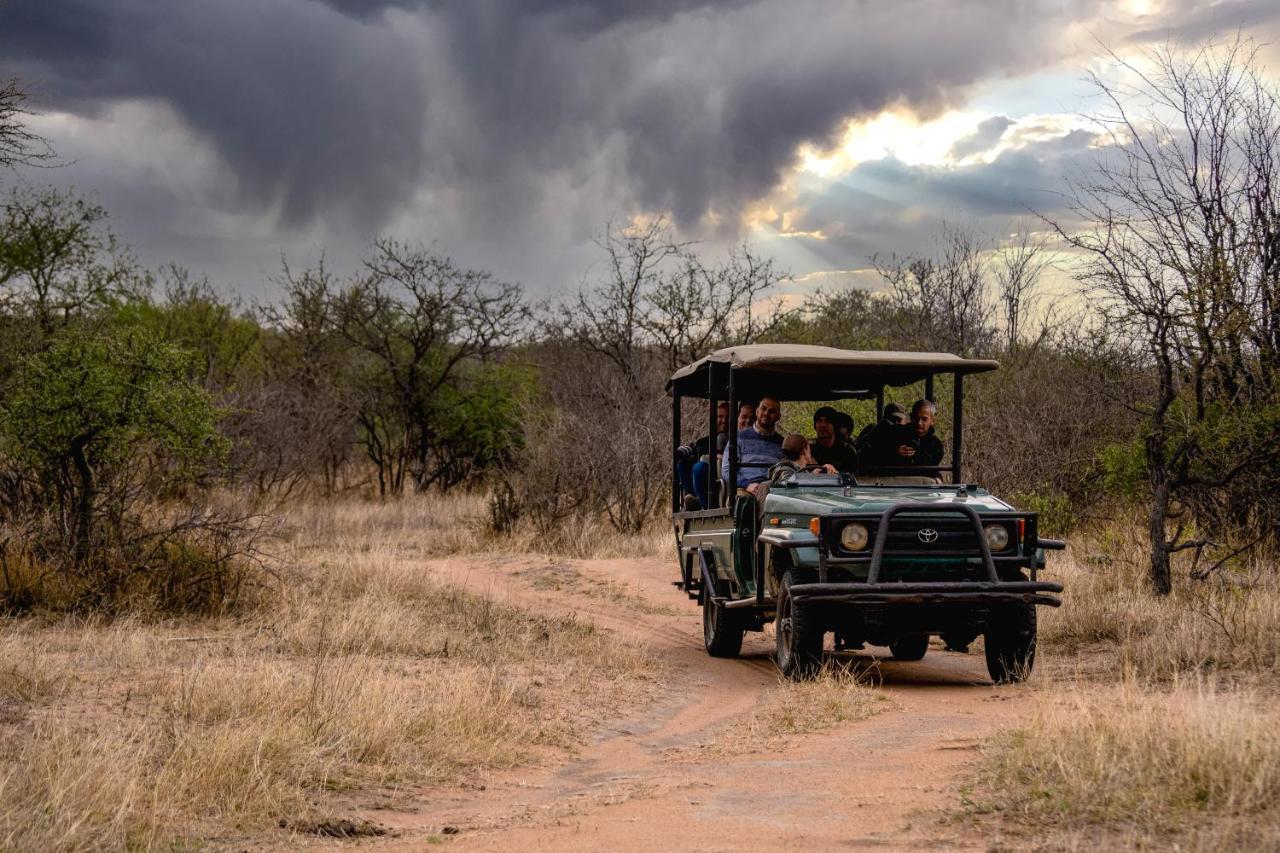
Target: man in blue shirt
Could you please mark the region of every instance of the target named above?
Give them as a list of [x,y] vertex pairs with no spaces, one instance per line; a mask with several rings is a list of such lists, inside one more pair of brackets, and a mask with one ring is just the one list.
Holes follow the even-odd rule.
[[[742,490],[752,483],[766,480],[769,468],[783,458],[782,447],[783,437],[775,428],[781,417],[780,402],[775,398],[767,396],[761,399],[757,406],[755,423],[739,432],[736,439],[738,456],[737,487]],[[729,456],[726,450],[721,466],[721,477],[727,481],[729,475]]]

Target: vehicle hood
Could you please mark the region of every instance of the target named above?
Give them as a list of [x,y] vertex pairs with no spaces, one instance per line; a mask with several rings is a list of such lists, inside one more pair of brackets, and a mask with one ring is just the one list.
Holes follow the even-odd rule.
[[780,485],[772,488],[766,497],[764,510],[768,514],[824,515],[846,512],[879,512],[896,503],[917,502],[924,504],[952,503],[970,506],[980,513],[1011,511],[1013,507],[982,489],[969,489],[961,497],[955,487],[851,486],[790,486]]

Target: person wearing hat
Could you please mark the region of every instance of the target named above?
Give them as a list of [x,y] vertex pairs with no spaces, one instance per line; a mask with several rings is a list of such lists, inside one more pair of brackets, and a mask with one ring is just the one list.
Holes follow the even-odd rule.
[[816,437],[810,444],[810,453],[817,464],[831,465],[836,471],[853,473],[857,464],[857,452],[854,447],[841,439],[836,431],[840,413],[831,406],[823,406],[814,413],[813,422]]

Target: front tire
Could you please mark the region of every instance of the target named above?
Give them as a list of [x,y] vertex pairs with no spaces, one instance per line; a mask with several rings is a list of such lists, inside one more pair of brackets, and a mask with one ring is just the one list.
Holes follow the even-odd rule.
[[889,646],[894,659],[908,662],[921,660],[927,652],[929,643],[929,634],[914,634],[901,636]]
[[745,631],[733,614],[709,595],[704,595],[702,608],[703,612],[704,645],[707,652],[711,657],[726,658],[737,657],[740,653]]
[[806,608],[796,606],[790,591],[797,582],[792,571],[787,571],[782,578],[777,597],[775,621],[776,647],[776,663],[782,674],[790,680],[803,680],[813,677],[821,667],[824,632],[814,620],[812,612],[806,612]]
[[990,676],[996,684],[1009,684],[1023,682],[1030,674],[1034,663],[1037,629],[1035,606],[1030,604],[1011,604],[992,609],[984,639],[986,661]]

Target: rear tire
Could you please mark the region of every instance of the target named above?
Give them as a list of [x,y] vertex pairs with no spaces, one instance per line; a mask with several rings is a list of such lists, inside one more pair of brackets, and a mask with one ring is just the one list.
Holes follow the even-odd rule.
[[1011,604],[992,608],[984,640],[986,661],[990,676],[996,684],[1009,684],[1023,682],[1030,674],[1034,663],[1037,629],[1035,606],[1030,604]]
[[929,641],[929,634],[915,634],[911,635],[903,635],[889,646],[895,660],[904,661],[919,661],[924,657],[928,649]]
[[737,657],[740,653],[745,631],[735,616],[708,594],[703,594],[703,606],[704,645],[708,654],[713,657],[724,658]]
[[812,612],[807,612],[805,607],[796,605],[789,591],[797,582],[792,571],[787,571],[782,578],[777,596],[775,623],[776,645],[776,663],[782,674],[790,680],[804,680],[813,677],[821,668],[824,632],[814,620]]

